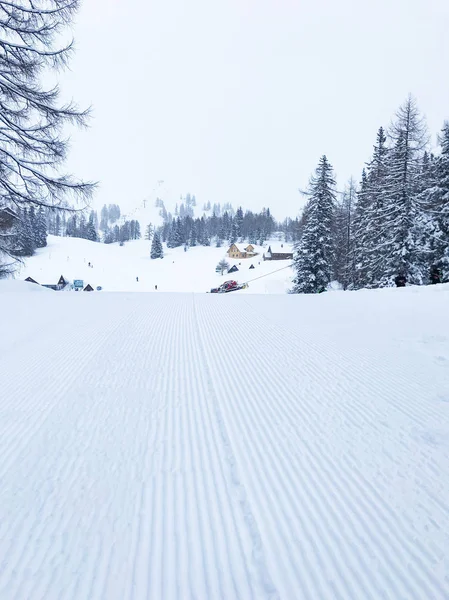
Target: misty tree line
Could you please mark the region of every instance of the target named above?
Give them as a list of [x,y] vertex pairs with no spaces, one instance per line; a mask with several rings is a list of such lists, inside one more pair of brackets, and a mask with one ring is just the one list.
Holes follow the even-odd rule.
[[[170,223],[179,216],[182,220],[186,217],[194,218],[194,209],[197,205],[196,199],[195,195],[187,193],[184,199],[181,195],[179,206],[177,203],[173,214],[167,210],[162,199],[158,198],[156,199],[155,206],[160,209],[159,212],[164,224]],[[217,202],[213,204],[209,201],[203,204],[203,213],[210,212],[217,217],[222,216],[226,211],[229,216],[234,216],[235,212],[230,202],[222,204]]]
[[104,205],[100,213],[100,222],[97,211],[91,210],[88,217],[86,212],[77,213],[72,212],[66,215],[64,211],[59,210],[55,211],[49,211],[47,217],[48,233],[57,236],[77,237],[97,242],[102,241],[107,244],[118,242],[120,243],[141,238],[140,223],[136,220],[127,220],[119,224],[117,222],[121,216],[120,206],[111,203],[110,206]]
[[162,241],[166,243],[169,248],[184,246],[193,247],[198,245],[209,246],[214,243],[217,248],[223,245],[247,240],[251,243],[263,244],[265,240],[269,238],[276,229],[277,225],[271,214],[270,209],[263,209],[259,214],[248,211],[244,212],[240,206],[232,217],[226,210],[222,216],[218,216],[214,213],[209,217],[193,218],[189,216],[173,218],[171,222],[165,222],[158,232]]
[[338,280],[345,289],[375,288],[389,286],[400,281],[418,285],[441,281],[449,281],[449,124],[445,122],[439,138],[440,152],[436,156],[428,151],[428,136],[426,127],[413,98],[409,97],[397,112],[390,128],[386,131],[381,127],[378,131],[371,159],[364,168],[359,186],[351,180],[339,200],[332,166],[326,156],[322,157],[309,185],[308,200],[299,223],[299,236],[294,259],[295,277],[292,292],[297,293],[323,292],[332,280]]

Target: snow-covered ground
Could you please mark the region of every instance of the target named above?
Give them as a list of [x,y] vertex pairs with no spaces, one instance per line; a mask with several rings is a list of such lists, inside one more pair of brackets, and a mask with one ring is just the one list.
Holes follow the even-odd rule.
[[449,286],[324,294],[315,296],[103,293],[95,294],[21,293],[30,287],[20,282],[0,282],[0,303],[7,318],[0,328],[0,599],[118,599],[344,599],[449,599]]
[[[19,279],[32,278],[40,284],[56,284],[62,274],[69,281],[80,279],[94,287],[101,286],[104,291],[154,291],[157,284],[159,291],[204,293],[228,279],[235,279],[242,283],[264,275],[268,275],[250,283],[248,288],[237,293],[241,294],[264,293],[285,293],[291,287],[292,271],[288,266],[292,261],[263,261],[262,254],[269,246],[255,248],[260,254],[253,258],[237,260],[228,259],[226,253],[228,246],[220,248],[199,246],[191,248],[185,253],[183,247],[168,250],[164,245],[165,255],[163,259],[151,260],[150,255],[150,242],[143,240],[127,242],[122,248],[117,244],[106,245],[77,238],[48,237],[48,247],[36,251],[35,256],[25,259],[25,264],[15,276]],[[237,273],[221,276],[216,274],[215,267],[224,257],[231,265],[236,264],[239,269]],[[285,243],[282,251],[291,252],[291,246]],[[272,247],[280,250],[280,243],[272,241]],[[88,267],[89,262],[93,264],[93,268]],[[242,248],[248,244],[239,244]],[[255,268],[249,270],[252,263]]]

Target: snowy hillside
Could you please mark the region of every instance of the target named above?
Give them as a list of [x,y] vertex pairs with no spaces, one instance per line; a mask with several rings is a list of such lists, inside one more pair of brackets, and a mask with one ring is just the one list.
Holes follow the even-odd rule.
[[[67,280],[81,279],[95,288],[100,285],[104,291],[154,291],[156,284],[159,291],[204,293],[227,279],[234,279],[244,282],[266,275],[249,284],[249,288],[235,293],[243,294],[260,293],[285,293],[291,286],[292,271],[288,266],[292,261],[262,261],[262,255],[267,248],[255,247],[260,254],[252,259],[233,260],[226,257],[227,247],[218,248],[197,246],[185,252],[183,248],[168,249],[164,246],[165,258],[152,260],[150,256],[150,242],[143,240],[127,242],[122,248],[117,244],[103,244],[77,238],[48,236],[48,247],[37,250],[35,257],[28,258],[16,277],[22,280],[29,277],[42,284],[56,283],[62,274]],[[227,259],[230,265],[236,264],[240,271],[222,277],[215,272],[216,265],[223,258]],[[283,252],[291,252],[291,246],[284,244]],[[89,262],[93,264],[93,268],[88,266]],[[256,268],[250,269],[251,263]]]
[[0,404],[0,597],[11,600],[109,599],[284,599],[288,600],[443,599],[449,598],[449,349],[449,285],[306,296],[179,294],[100,294],[27,293],[31,284],[0,281],[0,301],[5,315],[0,338],[1,399]]
[[229,202],[222,205],[211,205],[211,203],[202,203],[195,201],[191,205],[191,199],[195,196],[188,194],[184,196],[180,196],[171,189],[165,181],[159,181],[154,186],[153,190],[143,199],[123,210],[121,221],[128,220],[138,220],[143,232],[149,223],[157,227],[163,225],[161,207],[156,200],[160,200],[168,213],[177,218],[176,208],[180,209],[182,205],[189,208],[192,212],[191,216],[195,218],[208,217],[212,216],[214,206],[218,207],[216,211],[217,216],[227,209],[229,215],[236,214]]

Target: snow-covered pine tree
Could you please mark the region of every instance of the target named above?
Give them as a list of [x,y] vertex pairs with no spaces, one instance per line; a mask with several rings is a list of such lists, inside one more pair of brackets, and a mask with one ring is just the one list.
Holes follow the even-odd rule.
[[68,217],[66,227],[66,236],[70,237],[74,237],[75,236],[76,226],[76,215],[72,215]]
[[[66,236],[67,219],[66,214],[64,211],[60,219],[60,230],[59,228],[60,233],[57,235]],[[56,229],[57,231],[59,230],[57,229]]]
[[159,233],[155,232],[153,236],[151,248],[151,259],[163,258],[163,248]]
[[[445,122],[439,140],[441,148],[441,153],[430,165],[426,163],[428,187],[420,194],[419,201],[424,210],[426,216],[427,252],[428,257],[425,266],[428,270],[433,264],[440,269],[442,274],[442,281],[449,281],[449,122]],[[424,278],[427,283],[428,275]]]
[[196,221],[192,222],[190,233],[189,246],[192,247],[196,246],[198,241],[197,232],[197,226]]
[[214,210],[213,209],[212,215],[209,220],[209,234],[211,237],[215,237],[217,235],[218,231],[219,224],[219,220]]
[[243,231],[242,232],[243,219],[244,219],[242,206],[241,208],[241,206],[237,209],[233,222],[233,224],[235,228],[234,232],[236,237],[238,241],[242,241]]
[[98,237],[95,225],[95,216],[94,211],[91,211],[87,225],[85,227],[85,235],[86,239],[87,239],[94,242],[98,241]]
[[221,227],[223,234],[223,241],[229,239],[230,232],[231,228],[231,223],[229,214],[225,211],[223,214],[221,221]]
[[378,131],[372,159],[367,166],[367,171],[364,170],[354,217],[354,257],[355,275],[354,282],[356,288],[367,287],[377,287],[385,271],[385,262],[388,255],[388,247],[385,242],[385,237],[383,227],[384,209],[387,193],[387,182],[389,150],[386,144],[386,138],[384,130],[381,126]]
[[75,235],[75,237],[79,237],[85,239],[87,239],[87,225],[86,218],[84,213],[82,213],[79,220],[78,232]]
[[208,229],[208,223],[204,217],[203,215],[200,220],[200,234],[198,240],[199,243],[203,246],[210,246],[210,237]]
[[181,246],[183,242],[181,229],[179,217],[177,219],[173,219],[171,223],[170,229],[167,240],[167,247],[172,248]]
[[324,154],[309,184],[309,199],[307,205],[307,217],[301,239],[296,248],[294,263],[295,274],[292,293],[313,293],[324,291],[332,278],[332,268],[334,260],[334,250],[332,237],[336,200],[335,181],[332,167]]
[[422,274],[422,283],[427,283],[427,279],[430,272],[431,265],[434,264],[436,253],[435,243],[437,239],[436,234],[436,226],[435,215],[432,210],[427,210],[426,205],[425,192],[436,184],[435,169],[435,156],[426,151],[422,158],[417,186],[419,192],[416,197],[417,211],[417,217],[414,221],[412,231],[412,236],[415,242],[416,250],[415,262],[417,270]]
[[174,247],[179,247],[185,243],[186,242],[185,229],[184,227],[185,221],[181,221],[180,217],[178,216],[176,220],[175,238],[175,242],[176,246]]
[[230,230],[229,240],[228,240],[230,245],[237,242],[239,233],[238,225],[235,220],[235,218],[233,218]]
[[112,229],[108,227],[104,232],[103,236],[103,240],[105,244],[109,244],[114,243],[114,233]]
[[130,240],[130,221],[125,221],[120,227],[119,241],[122,242],[126,242]]
[[37,247],[38,238],[37,223],[37,219],[35,207],[32,204],[28,209],[27,214],[28,212],[29,226],[30,228],[32,233],[33,243],[33,253],[35,252],[34,251]]
[[55,217],[54,224],[54,235],[59,236],[61,236],[63,233],[62,221],[59,212],[58,212]]
[[200,219],[201,218],[197,218],[195,221],[195,225],[197,238],[197,245],[202,245],[204,237],[204,227],[205,223],[204,218]]
[[176,229],[176,220],[175,222],[174,218],[170,224],[166,242],[168,248],[174,248],[176,244],[175,245]]
[[424,120],[420,115],[415,101],[410,95],[396,113],[396,119],[390,127],[389,135],[394,144],[387,161],[386,190],[379,218],[381,225],[383,238],[382,247],[386,249],[382,275],[379,282],[380,286],[391,285],[397,275],[404,275],[409,283],[421,284],[423,275],[419,270],[417,257],[418,249],[414,234],[414,224],[420,216],[417,201],[419,190],[419,178],[422,156],[428,141],[427,129]]
[[32,256],[36,248],[35,233],[32,224],[32,218],[30,214],[30,209],[25,208],[19,212],[19,219],[16,226],[16,248],[14,252],[15,256],[23,257]]
[[368,184],[366,170],[363,168],[362,176],[357,196],[357,201],[354,215],[353,226],[353,253],[354,275],[354,287],[357,289],[367,286],[370,276],[369,270],[370,256],[366,242],[366,233],[370,226],[370,220],[372,216],[370,209],[370,197],[368,191]]
[[[35,239],[37,248],[41,248],[46,247],[47,243],[47,222],[44,208],[40,207],[37,213],[36,218],[36,226]],[[56,214],[56,220],[55,231],[60,230],[60,215],[58,211]]]

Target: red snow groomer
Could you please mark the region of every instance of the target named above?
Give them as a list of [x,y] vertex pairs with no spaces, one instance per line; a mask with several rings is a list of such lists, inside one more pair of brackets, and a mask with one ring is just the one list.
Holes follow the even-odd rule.
[[211,293],[226,293],[239,290],[248,287],[246,283],[240,285],[237,281],[233,280],[228,280],[219,286],[219,287],[211,289]]

